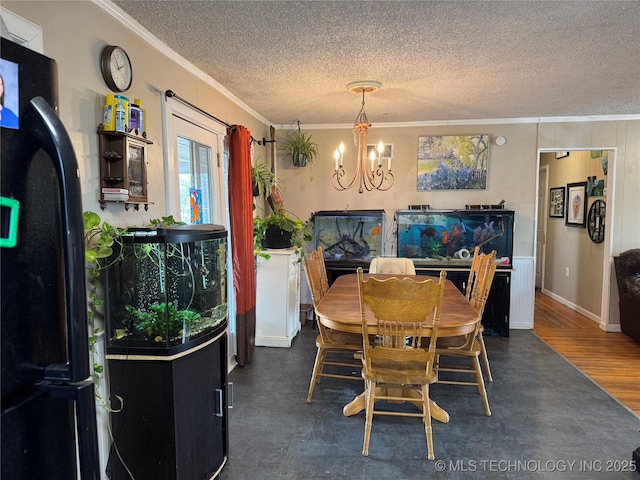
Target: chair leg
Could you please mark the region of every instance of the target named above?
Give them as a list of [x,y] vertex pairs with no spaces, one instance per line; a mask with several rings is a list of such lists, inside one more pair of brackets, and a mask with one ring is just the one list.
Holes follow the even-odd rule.
[[365,378],[365,406],[366,414],[365,425],[364,440],[362,454],[364,456],[368,456],[369,444],[372,425],[373,413],[375,401],[375,390],[376,386],[374,382]]
[[487,353],[482,333],[478,333],[478,340],[480,345],[482,358],[484,364],[487,377],[487,381],[492,382],[493,380],[490,367]]
[[423,385],[421,389],[422,390],[423,404],[422,411],[423,409],[423,420],[425,427],[426,441],[427,439],[428,458],[430,461],[435,459],[433,444],[432,430],[431,415],[431,411],[429,397],[429,385]]
[[325,349],[318,347],[317,353],[312,373],[309,390],[307,398],[307,403],[311,403],[314,390],[316,384],[320,382],[321,377],[320,374],[322,373],[324,362],[326,357],[326,353]]
[[486,416],[491,416],[491,412],[489,406],[488,399],[482,373],[478,356],[473,356],[473,362],[479,394],[481,395],[483,402]]

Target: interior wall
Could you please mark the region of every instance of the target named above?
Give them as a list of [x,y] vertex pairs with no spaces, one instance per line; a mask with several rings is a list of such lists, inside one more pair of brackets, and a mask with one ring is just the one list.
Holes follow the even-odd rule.
[[[533,257],[534,239],[535,203],[530,200],[536,196],[535,184],[536,172],[536,126],[532,124],[491,124],[414,127],[376,127],[375,123],[369,133],[368,144],[376,144],[380,141],[393,144],[394,153],[392,169],[396,180],[390,190],[358,193],[358,184],[347,191],[337,191],[331,186],[335,162],[332,154],[342,140],[345,144],[344,164],[348,179],[353,175],[355,164],[355,150],[351,128],[312,129],[307,131],[319,146],[320,157],[315,165],[302,168],[293,166],[291,159],[282,153],[278,153],[278,175],[284,188],[285,208],[301,218],[308,219],[313,212],[321,210],[366,209],[384,209],[386,213],[386,231],[385,254],[395,254],[393,238],[394,212],[414,204],[428,204],[435,209],[464,209],[466,204],[496,204],[505,199],[505,208],[515,210],[514,256]],[[468,135],[481,133],[490,134],[487,190],[432,191],[417,191],[417,176],[418,137],[425,135]],[[499,135],[506,136],[507,142],[502,146],[495,145],[494,138]],[[281,130],[278,139],[287,133]]]
[[[605,255],[604,243],[592,243],[586,228],[566,225],[565,218],[551,217],[546,212],[545,217],[547,225],[545,260],[544,292],[563,299],[591,317],[599,321],[601,316],[603,267]],[[592,176],[602,179],[609,180],[604,175],[601,163],[602,157],[591,158],[591,151],[571,151],[567,157],[556,159],[555,153],[541,153],[540,164],[548,166],[549,178],[549,188],[565,187],[569,183],[587,181],[587,177]],[[587,210],[596,199],[604,200],[604,197],[587,197]],[[613,157],[614,151],[602,151],[608,157]]]
[[[230,124],[244,124],[256,138],[268,137],[268,126],[264,120],[250,114],[198,76],[164,55],[92,2],[49,1],[43,2],[2,1],[3,7],[43,28],[44,54],[56,60],[58,69],[59,115],[70,136],[79,163],[82,188],[83,209],[98,212],[104,220],[118,226],[145,225],[151,218],[158,218],[166,214],[162,127],[162,93],[169,89],[206,111]],[[108,204],[106,210],[102,211],[99,204],[99,173],[97,127],[101,121],[105,95],[111,93],[102,78],[100,67],[100,53],[103,47],[110,44],[119,45],[127,51],[133,66],[133,82],[131,88],[123,94],[131,98],[140,98],[147,113],[147,138],[153,142],[148,151],[149,210],[125,210],[122,204]],[[210,53],[215,56],[215,48]]]
[[575,149],[603,150],[615,148],[615,155],[609,157],[609,171],[607,178],[609,201],[607,206],[608,218],[607,228],[611,229],[610,244],[604,243],[605,262],[603,272],[605,287],[602,298],[606,317],[601,320],[601,328],[612,331],[619,331],[619,313],[618,304],[619,298],[613,264],[613,256],[632,248],[639,248],[640,239],[640,120],[613,120],[611,121],[577,122],[549,122],[539,124],[538,144],[539,148],[560,150]]
[[[609,222],[613,229],[611,245],[605,248],[607,257],[640,244],[640,120],[493,124],[486,122],[475,124],[414,127],[386,127],[376,124],[372,114],[373,127],[369,135],[369,143],[393,143],[395,184],[388,192],[366,192],[359,196],[355,188],[341,193],[332,188],[333,152],[341,140],[348,146],[352,136],[351,128],[324,128],[310,131],[320,146],[320,160],[315,167],[300,169],[292,166],[290,160],[280,155],[277,162],[285,197],[285,206],[296,215],[306,219],[313,211],[339,209],[385,209],[388,217],[388,239],[392,238],[393,212],[412,204],[429,204],[434,208],[462,208],[469,203],[497,203],[504,198],[507,208],[515,210],[514,256],[533,257],[535,249],[535,221],[537,158],[539,148],[565,149],[570,148],[601,149],[616,147],[616,160],[612,172],[616,186],[613,196],[615,215]],[[229,123],[246,125],[256,138],[268,137],[268,123],[259,117],[249,114],[206,81],[159,52],[92,3],[60,1],[36,2],[4,1],[2,6],[43,27],[44,53],[58,61],[60,116],[71,137],[80,165],[84,209],[99,211],[98,194],[99,189],[96,126],[100,121],[107,88],[101,77],[99,65],[100,50],[107,44],[116,44],[126,48],[133,62],[134,80],[128,95],[140,98],[148,114],[149,139],[155,143],[149,149],[149,187],[151,204],[147,213],[110,206],[101,215],[106,221],[118,225],[141,225],[166,213],[165,205],[161,115],[161,93],[168,88]],[[417,139],[419,135],[491,133],[491,148],[489,160],[488,189],[481,191],[420,192],[416,191]],[[617,318],[617,292],[614,280],[611,285],[610,318]],[[498,147],[492,141],[498,134],[507,137],[506,145]],[[348,174],[353,172],[353,155],[345,154]]]

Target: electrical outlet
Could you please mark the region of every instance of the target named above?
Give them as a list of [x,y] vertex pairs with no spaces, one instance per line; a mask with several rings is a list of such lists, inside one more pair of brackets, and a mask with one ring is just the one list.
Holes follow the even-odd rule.
[[569,267],[566,267],[565,274],[566,277],[569,277],[570,274]]

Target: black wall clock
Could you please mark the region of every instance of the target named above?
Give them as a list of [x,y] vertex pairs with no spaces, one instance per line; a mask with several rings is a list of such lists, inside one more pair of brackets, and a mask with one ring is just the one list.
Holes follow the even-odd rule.
[[587,223],[588,233],[591,240],[595,243],[601,243],[604,239],[605,225],[606,203],[602,200],[595,200],[591,206],[588,213]]
[[103,48],[100,56],[101,70],[104,79],[108,87],[115,92],[122,92],[128,90],[132,83],[132,66],[129,57],[124,49],[118,46],[108,45]]

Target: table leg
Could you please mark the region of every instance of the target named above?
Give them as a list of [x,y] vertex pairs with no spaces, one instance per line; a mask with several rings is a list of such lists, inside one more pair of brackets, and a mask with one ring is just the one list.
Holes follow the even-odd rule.
[[[352,416],[364,410],[366,405],[365,402],[365,393],[363,392],[357,396],[343,408],[343,416]],[[430,399],[431,411],[431,417],[436,420],[445,423],[449,423],[449,416],[447,412]],[[410,389],[403,389],[403,394],[407,399],[409,401],[415,404],[419,403],[411,400],[413,398],[419,398],[420,393]],[[383,395],[386,391],[386,387],[376,387],[376,395]]]

